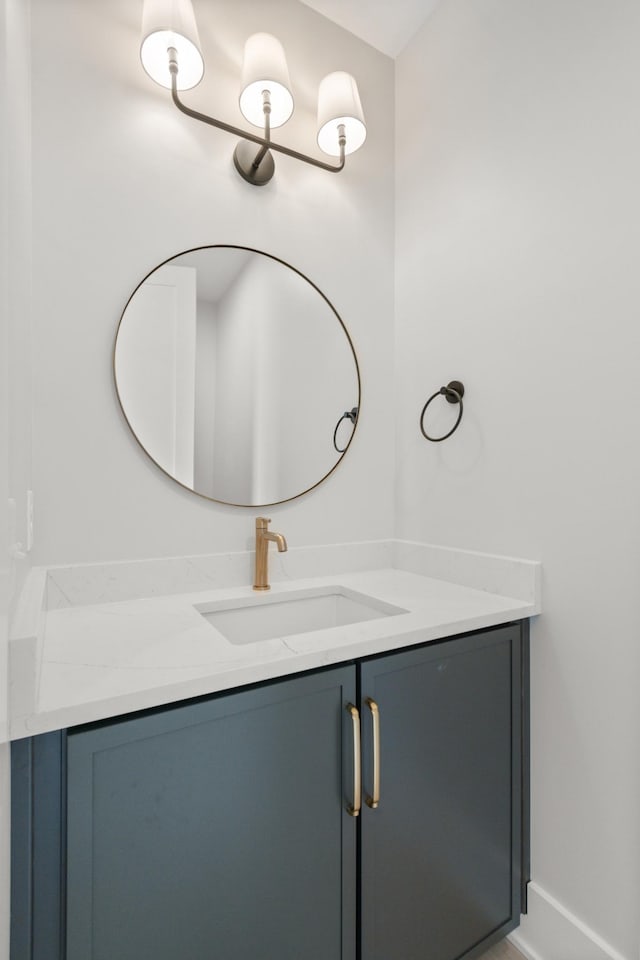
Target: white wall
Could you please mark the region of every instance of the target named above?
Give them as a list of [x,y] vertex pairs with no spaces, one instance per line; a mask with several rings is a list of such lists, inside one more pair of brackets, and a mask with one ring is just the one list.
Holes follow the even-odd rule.
[[[9,313],[8,282],[9,271],[8,174],[9,162],[6,135],[0,138],[0,742],[7,738],[8,696],[8,623],[10,570],[10,516],[8,504],[10,487],[9,476]],[[0,77],[0,131],[8,132],[8,106],[6,92],[7,71],[5,67]],[[7,37],[7,17],[6,0],[0,0],[0,62],[6,65]]]
[[[616,956],[637,960],[640,937],[640,809],[638,585],[640,570],[640,480],[639,385],[640,95],[640,5],[634,0],[472,0],[446,0],[397,61],[397,207],[398,533],[404,537],[543,560],[546,610],[532,633],[533,864],[535,911],[521,930],[525,942],[547,960]],[[443,444],[429,444],[420,437],[416,420],[427,396],[453,377],[466,385],[464,422],[456,435]],[[549,948],[544,939],[554,916],[560,931]]]
[[[6,135],[0,138],[0,960],[9,960],[9,865],[10,833],[9,748],[6,742],[8,727],[8,628],[10,568],[9,563],[9,420],[8,415],[9,393],[8,381],[9,375],[8,351],[9,339],[9,314],[7,288],[9,271],[8,198],[8,156]],[[8,132],[8,107],[6,93],[7,66],[0,74],[0,132]],[[0,0],[0,62],[6,66],[7,36],[7,0]]]
[[0,451],[0,960],[9,960],[9,750],[6,742],[8,705],[8,647],[7,624],[16,597],[28,568],[26,510],[27,490],[31,488],[31,377],[30,262],[31,216],[30,199],[31,177],[30,153],[29,0],[0,0]]
[[11,594],[16,595],[28,567],[27,499],[27,491],[32,489],[32,384],[31,249],[32,233],[31,210],[30,17],[30,0],[5,0],[7,51],[3,60],[6,73],[6,114],[3,128],[6,133],[7,197],[3,204],[8,236],[7,264],[8,272],[5,294],[8,313],[7,324],[8,454],[8,478],[11,507],[9,515],[9,537],[12,547]]
[[287,51],[297,107],[293,119],[278,135],[297,149],[315,150],[315,99],[319,80],[330,70],[347,68],[357,76],[370,130],[368,142],[339,177],[277,156],[275,179],[264,189],[245,184],[232,167],[233,137],[182,117],[140,68],[138,52],[142,0],[33,0],[33,45],[35,410],[36,563],[64,563],[245,549],[249,545],[256,511],[212,504],[177,487],[150,463],[129,433],[116,405],[111,374],[111,348],[119,315],[132,289],[154,265],[182,250],[202,244],[235,243],[261,248],[293,264],[320,286],[341,314],[356,344],[364,381],[362,418],[350,453],[329,481],[304,498],[271,510],[275,528],[285,532],[290,545],[388,537],[393,529],[392,393],[387,361],[393,348],[393,62],[295,0],[220,0],[194,3],[207,67],[203,84],[184,98],[194,106],[242,124],[237,99],[243,43],[250,33],[265,29],[279,36]]

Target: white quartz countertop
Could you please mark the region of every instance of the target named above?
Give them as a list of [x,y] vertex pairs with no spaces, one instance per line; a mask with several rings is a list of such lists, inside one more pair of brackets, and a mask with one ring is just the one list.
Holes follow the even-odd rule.
[[[540,564],[497,558],[488,582],[499,587],[499,564],[529,564],[514,580],[506,568],[508,585],[517,583],[516,597],[486,589],[470,586],[407,569],[433,569],[433,555],[428,563],[417,546],[403,562],[404,569],[398,569],[399,549],[377,550],[375,564],[391,557],[395,565],[307,577],[289,577],[273,583],[268,595],[254,592],[250,586],[228,585],[136,599],[107,600],[46,609],[46,588],[39,591],[38,584],[59,584],[64,578],[42,573],[31,585],[32,597],[21,617],[32,626],[17,633],[12,643],[12,699],[11,740],[24,737],[380,653],[525,618],[540,612]],[[293,593],[329,587],[355,591],[407,611],[393,616],[238,645],[230,642],[197,611],[196,605],[236,600],[247,606],[289,597]],[[473,572],[482,554],[467,554],[469,574],[458,574],[457,579],[478,579]],[[439,558],[453,577],[455,564],[449,554],[462,551],[448,551]],[[45,609],[34,611],[39,595]]]

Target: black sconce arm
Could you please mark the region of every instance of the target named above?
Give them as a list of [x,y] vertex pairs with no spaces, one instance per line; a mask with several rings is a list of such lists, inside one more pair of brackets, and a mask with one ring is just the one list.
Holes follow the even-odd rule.
[[346,139],[343,133],[339,138],[340,158],[338,165],[329,164],[274,142],[269,138],[254,134],[194,110],[182,103],[178,95],[177,84],[177,62],[170,61],[171,80],[172,84],[171,93],[174,104],[184,114],[192,118],[225,131],[241,138],[252,142],[263,148],[262,155],[268,150],[272,150],[330,172],[337,173],[345,167],[345,151]]

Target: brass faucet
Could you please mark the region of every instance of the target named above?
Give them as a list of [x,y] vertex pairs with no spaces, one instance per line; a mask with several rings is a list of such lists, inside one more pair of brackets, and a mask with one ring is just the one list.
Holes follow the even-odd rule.
[[268,545],[269,541],[275,542],[279,552],[286,552],[288,548],[284,535],[269,531],[268,526],[270,519],[265,517],[257,517],[256,523],[255,566],[255,575],[253,589],[259,591],[270,590],[270,585],[268,581]]

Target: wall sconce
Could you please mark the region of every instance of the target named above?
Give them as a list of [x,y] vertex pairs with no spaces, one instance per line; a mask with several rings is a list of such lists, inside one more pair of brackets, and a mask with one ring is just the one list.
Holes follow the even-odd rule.
[[184,114],[242,138],[235,149],[234,162],[237,170],[246,181],[255,185],[264,185],[272,178],[275,166],[271,151],[276,151],[331,172],[340,172],[345,164],[345,156],[360,148],[366,139],[366,128],[356,80],[345,72],[332,72],[321,81],[318,96],[318,145],[323,152],[339,160],[335,166],[271,141],[271,129],[285,124],[293,112],[294,104],[284,50],[276,38],[266,33],[258,33],[248,38],[245,46],[239,103],[241,112],[249,123],[263,129],[263,135],[251,133],[191,109],[180,101],[178,91],[194,88],[202,79],[204,68],[196,22],[191,0],[144,0],[142,39],[140,54],[143,68],[155,82],[170,90],[174,104]]

